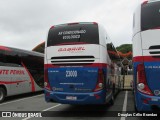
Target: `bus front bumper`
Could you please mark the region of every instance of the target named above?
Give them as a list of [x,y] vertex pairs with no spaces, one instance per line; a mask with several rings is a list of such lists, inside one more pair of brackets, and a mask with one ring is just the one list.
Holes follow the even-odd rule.
[[151,96],[140,93],[137,93],[137,97],[136,101],[137,105],[137,110],[140,111],[160,111],[160,97],[158,96]]
[[[106,102],[106,93],[105,91],[101,91],[89,93],[69,93],[57,92],[45,91],[45,100],[48,102],[56,102],[64,104],[105,104]],[[111,95],[109,96],[108,94],[108,99],[112,98],[111,97]]]

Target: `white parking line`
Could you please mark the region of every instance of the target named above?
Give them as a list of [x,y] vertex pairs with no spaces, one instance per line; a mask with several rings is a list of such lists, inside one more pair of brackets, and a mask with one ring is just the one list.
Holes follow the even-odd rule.
[[62,104],[58,104],[56,105],[51,107],[44,110],[42,110],[42,112],[47,111],[56,107],[60,106]]
[[[53,109],[61,105],[62,104],[58,104],[56,105],[51,107],[43,110],[40,112],[38,113],[41,113],[45,111],[47,111],[51,109]],[[22,119],[23,120],[27,120],[32,118],[34,117],[29,117]]]
[[8,104],[20,101],[27,99],[36,97],[44,95],[45,94],[40,94],[42,95],[38,95],[29,97],[16,100],[9,102],[1,103],[0,106],[7,104]]
[[[127,103],[128,91],[125,92],[125,97],[123,107],[122,112],[127,110]],[[125,117],[121,117],[121,119],[119,120],[125,120],[127,118]]]

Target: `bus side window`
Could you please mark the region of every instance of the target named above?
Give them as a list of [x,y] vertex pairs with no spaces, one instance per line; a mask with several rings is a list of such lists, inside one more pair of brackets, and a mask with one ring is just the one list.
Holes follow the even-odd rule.
[[5,66],[5,51],[1,50],[0,51],[0,66]]
[[5,64],[7,64],[7,66],[21,67],[21,59],[18,53],[18,52],[13,51],[15,52],[7,51],[5,51]]
[[120,59],[120,58],[115,48],[112,43],[107,43],[107,50],[110,58],[113,62],[118,63],[119,63]]

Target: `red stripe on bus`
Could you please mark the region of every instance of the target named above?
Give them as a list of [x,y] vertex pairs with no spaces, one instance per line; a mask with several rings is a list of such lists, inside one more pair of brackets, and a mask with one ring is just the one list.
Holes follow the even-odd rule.
[[0,84],[14,84],[24,82],[28,80],[19,80],[17,81],[12,81],[14,82],[8,81],[0,81]]
[[35,90],[34,79],[30,73],[27,68],[23,63],[24,62],[21,63],[27,72],[30,78],[31,84],[31,88],[33,93]]
[[[104,63],[91,63],[91,65],[85,65],[85,62],[84,65],[78,65],[77,63],[77,66],[90,67],[97,67],[101,68],[109,66],[108,64]],[[63,65],[57,65],[49,64],[45,64],[44,67],[47,68],[58,68],[62,66],[65,66]],[[69,64],[68,66],[70,66]],[[82,64],[83,64],[83,63],[82,62]],[[67,66],[67,65],[66,64],[66,66]]]
[[9,49],[9,48],[4,46],[0,46],[0,50],[9,51],[11,51],[11,49]]
[[154,61],[160,62],[160,58],[158,58],[150,56],[137,56],[133,58],[133,62],[154,62],[152,61],[156,62]]
[[154,27],[156,28],[151,28],[151,30],[158,29],[160,29],[160,27]]

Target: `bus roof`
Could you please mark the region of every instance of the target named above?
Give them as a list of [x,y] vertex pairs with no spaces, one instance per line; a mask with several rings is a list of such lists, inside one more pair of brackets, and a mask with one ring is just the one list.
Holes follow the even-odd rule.
[[147,0],[143,2],[142,5],[145,4],[149,3],[156,2],[160,1],[160,0]]
[[160,1],[160,0],[148,0],[148,3]]
[[99,23],[95,22],[74,22],[72,23],[68,23],[62,24],[51,26],[50,30],[51,29],[56,27],[65,26],[78,24],[96,24],[97,25]]
[[22,49],[9,47],[3,46],[0,45],[0,50],[8,51],[12,52],[16,51],[20,51],[20,52],[34,55],[44,57],[44,54],[37,52],[33,51],[25,50]]

